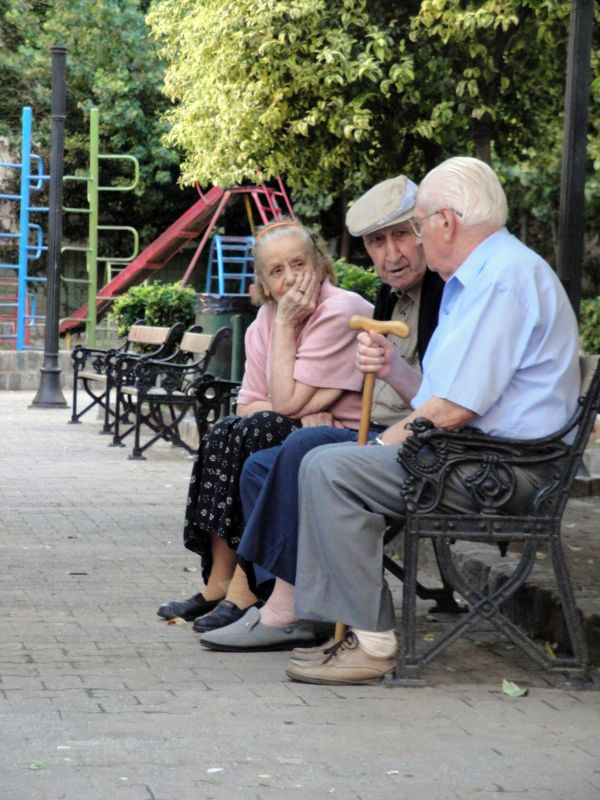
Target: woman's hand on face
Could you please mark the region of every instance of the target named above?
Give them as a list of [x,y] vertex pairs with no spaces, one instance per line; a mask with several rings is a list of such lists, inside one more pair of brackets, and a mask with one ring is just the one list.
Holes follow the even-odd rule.
[[326,426],[332,426],[334,421],[333,415],[328,412],[324,411],[306,415],[301,418],[301,424],[303,428]]
[[297,275],[294,283],[277,303],[277,317],[292,327],[301,326],[312,315],[316,308],[321,286],[317,275],[313,270],[302,272]]
[[392,344],[382,335],[378,333],[363,331],[357,337],[358,345],[356,357],[356,365],[359,370],[364,373],[372,372],[379,377],[384,377],[389,373],[392,360],[396,352]]

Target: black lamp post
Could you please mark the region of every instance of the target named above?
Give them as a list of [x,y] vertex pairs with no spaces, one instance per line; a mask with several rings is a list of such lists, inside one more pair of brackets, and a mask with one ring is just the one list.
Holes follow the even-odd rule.
[[39,389],[31,405],[37,407],[65,407],[67,404],[60,387],[59,346],[60,278],[62,233],[64,150],[64,136],[66,89],[66,47],[55,46],[51,48],[52,58],[52,119],[50,165],[48,242],[47,261],[47,301],[45,327],[44,358]]
[[573,0],[571,9],[566,84],[565,111],[558,238],[558,273],[576,314],[579,315],[585,222],[584,205],[589,96],[590,86],[592,33],[594,18],[593,0]]

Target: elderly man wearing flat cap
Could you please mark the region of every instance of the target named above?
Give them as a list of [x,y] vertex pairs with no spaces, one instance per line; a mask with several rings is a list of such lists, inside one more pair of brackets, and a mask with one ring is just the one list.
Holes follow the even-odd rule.
[[[212,649],[231,651],[289,649],[298,645],[314,643],[313,624],[296,620],[294,609],[298,516],[298,475],[302,459],[307,452],[320,445],[356,441],[358,432],[337,426],[329,415],[315,415],[314,427],[305,427],[289,436],[283,445],[259,452],[248,459],[243,470],[240,487],[247,526],[237,551],[251,574],[256,564],[258,576],[276,576],[275,587],[266,604],[260,609],[253,606],[244,611],[226,599],[214,611],[194,621],[194,629],[202,633],[201,644]],[[436,325],[443,281],[427,269],[423,251],[409,223],[414,213],[417,186],[403,175],[378,183],[354,203],[348,212],[346,220],[349,233],[360,236],[382,282],[376,301],[374,315],[376,319],[406,321],[412,333],[405,339],[390,337],[400,356],[417,369]],[[376,380],[373,399],[370,436],[375,437],[408,413],[409,409],[387,382]]]
[[[498,178],[488,164],[470,157],[454,157],[430,171],[419,186],[412,226],[423,246],[429,268],[445,280],[438,322],[423,361],[422,375],[411,369],[379,333],[360,332],[357,362],[361,370],[386,379],[414,408],[409,416],[383,433],[376,447],[353,447],[342,444],[313,449],[303,460],[300,472],[300,517],[297,554],[296,613],[305,620],[337,620],[349,626],[345,638],[325,650],[295,652],[288,665],[287,675],[294,680],[325,685],[375,683],[393,671],[397,644],[393,601],[382,571],[383,540],[387,522],[401,523],[407,512],[401,489],[408,475],[398,461],[398,448],[413,434],[405,425],[423,416],[435,426],[452,430],[469,424],[490,435],[525,440],[546,437],[562,429],[576,410],[580,384],[577,322],[566,293],[551,266],[507,231],[507,200]],[[555,477],[553,464],[540,461],[521,468],[505,510],[528,508]],[[462,480],[453,482],[442,503],[456,513],[479,513],[466,471]]]

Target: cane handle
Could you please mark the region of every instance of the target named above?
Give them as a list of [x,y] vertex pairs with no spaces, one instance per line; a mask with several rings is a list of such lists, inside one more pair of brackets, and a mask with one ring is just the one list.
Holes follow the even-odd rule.
[[365,316],[355,315],[350,318],[349,327],[354,330],[374,331],[386,335],[391,334],[401,338],[405,338],[410,334],[410,329],[408,325],[401,321],[385,321],[375,320]]

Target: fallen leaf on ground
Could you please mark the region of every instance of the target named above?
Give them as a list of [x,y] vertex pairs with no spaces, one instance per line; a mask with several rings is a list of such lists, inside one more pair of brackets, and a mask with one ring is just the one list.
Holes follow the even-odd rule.
[[423,636],[423,641],[425,641],[429,642],[434,641],[434,637],[435,638],[433,634],[430,633]]
[[527,695],[529,689],[525,688],[521,688],[516,684],[514,682],[503,679],[502,684],[502,691],[509,696],[514,697],[519,697]]
[[45,763],[40,761],[34,761],[27,765],[29,769],[34,770],[38,770],[45,769],[46,767]]
[[187,621],[180,617],[176,617],[171,619],[167,620],[167,624],[170,625],[183,625],[188,624],[185,622]]
[[544,646],[544,650],[547,656],[552,659],[553,659],[557,658],[552,645],[550,642],[545,642]]
[[568,547],[571,551],[576,552],[583,550],[583,547],[567,544]]

